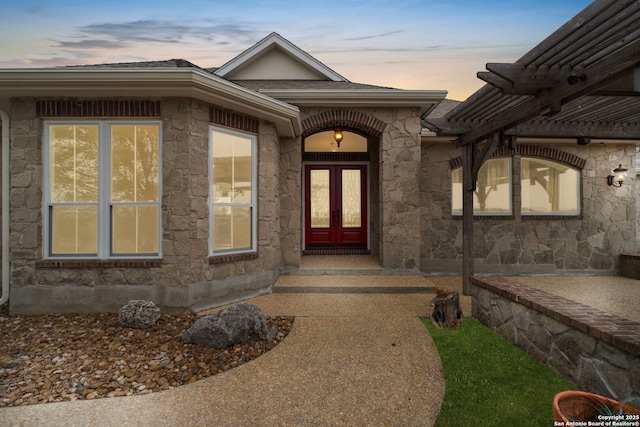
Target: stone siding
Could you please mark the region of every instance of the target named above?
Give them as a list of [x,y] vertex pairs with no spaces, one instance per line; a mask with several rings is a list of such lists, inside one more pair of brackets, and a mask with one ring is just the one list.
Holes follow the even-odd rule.
[[[362,132],[369,130],[369,209],[370,228],[369,245],[372,254],[379,254],[382,267],[392,269],[417,269],[420,255],[419,186],[420,158],[420,137],[421,127],[418,109],[404,108],[391,109],[361,108],[338,110],[334,108],[301,108],[301,119],[311,127],[310,133],[346,123]],[[294,140],[282,140],[280,189],[282,201],[281,206],[281,244],[285,267],[295,267],[299,265],[303,241],[302,218],[302,138]],[[335,123],[331,122],[330,117],[335,117]]]
[[494,330],[535,358],[558,372],[564,377],[576,384],[579,389],[607,396],[640,407],[640,324],[616,316],[561,297],[502,278],[472,278],[472,315],[485,325]]
[[406,269],[418,269],[420,260],[420,191],[419,180],[421,161],[420,130],[419,110],[399,109],[388,118],[390,125],[382,136],[380,151],[381,249],[381,259],[383,268]]
[[[476,216],[474,220],[474,268],[476,273],[521,274],[574,274],[578,273],[615,274],[618,270],[618,255],[623,252],[634,252],[636,245],[636,221],[634,176],[621,189],[608,186],[606,180],[612,166],[621,163],[635,168],[635,146],[630,144],[592,144],[586,146],[554,144],[550,146],[569,155],[585,159],[585,166],[581,173],[582,199],[581,216],[527,216],[520,213],[520,155],[513,156],[512,215],[503,217],[493,216]],[[422,152],[421,195],[422,199],[421,222],[421,270],[428,273],[441,273],[460,274],[462,263],[462,217],[451,215],[451,175],[450,160],[460,156],[460,150],[453,147],[451,143],[425,143]]]
[[282,258],[284,266],[291,267],[299,267],[302,250],[303,238],[302,221],[303,215],[302,196],[303,192],[302,185],[302,141],[299,137],[282,139],[280,147],[280,178],[279,182],[280,200],[280,245],[282,252]]
[[130,299],[152,299],[162,309],[176,311],[213,306],[267,292],[277,277],[281,263],[279,231],[279,141],[274,125],[267,122],[259,122],[258,145],[258,248],[256,256],[240,257],[229,262],[211,263],[208,254],[209,224],[209,178],[208,169],[209,147],[210,105],[191,99],[170,98],[162,100],[162,259],[151,262],[139,261],[111,264],[100,261],[83,261],[83,268],[77,268],[73,261],[43,262],[42,195],[43,170],[42,159],[42,121],[36,114],[35,99],[15,99],[12,104],[11,191],[11,311],[16,312],[68,311],[115,311]]

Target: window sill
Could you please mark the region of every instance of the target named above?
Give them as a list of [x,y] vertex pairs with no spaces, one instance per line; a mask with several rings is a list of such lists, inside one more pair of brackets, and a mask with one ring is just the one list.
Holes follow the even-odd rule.
[[561,215],[547,214],[522,214],[521,216],[523,220],[553,220],[576,219],[582,219],[582,215],[580,214]]
[[162,259],[122,259],[100,260],[85,260],[72,259],[68,260],[44,260],[36,262],[36,268],[47,269],[71,269],[94,268],[154,268],[161,267],[162,263]]
[[257,251],[253,252],[239,253],[234,254],[216,255],[209,257],[209,264],[211,265],[224,263],[229,262],[241,261],[248,260],[257,259],[258,255]]
[[[474,221],[475,220],[514,220],[515,218],[513,214],[497,215],[493,215],[489,214],[485,215],[477,215],[477,214],[473,216]],[[455,219],[461,220],[463,219],[463,215],[453,215],[451,216]]]

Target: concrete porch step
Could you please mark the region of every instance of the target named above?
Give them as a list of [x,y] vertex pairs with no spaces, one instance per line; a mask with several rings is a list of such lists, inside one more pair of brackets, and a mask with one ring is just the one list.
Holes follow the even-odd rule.
[[430,294],[435,293],[435,288],[431,287],[317,287],[303,286],[301,287],[274,287],[272,291],[274,293],[296,293],[313,294],[311,293],[324,294]]
[[273,293],[312,293],[335,294],[427,294],[435,292],[432,282],[419,275],[310,275],[294,275],[281,275],[276,282],[272,290]]

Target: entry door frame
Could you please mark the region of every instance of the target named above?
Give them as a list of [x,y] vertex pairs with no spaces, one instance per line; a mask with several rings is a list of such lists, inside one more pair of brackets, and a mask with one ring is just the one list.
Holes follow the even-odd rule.
[[364,166],[366,173],[364,188],[365,193],[366,213],[364,220],[366,221],[366,249],[370,249],[371,230],[370,217],[370,162],[303,162],[301,174],[302,176],[302,186],[301,190],[302,196],[302,248],[303,250],[307,249],[306,232],[307,228],[307,215],[306,174],[307,166],[347,167],[354,166]]

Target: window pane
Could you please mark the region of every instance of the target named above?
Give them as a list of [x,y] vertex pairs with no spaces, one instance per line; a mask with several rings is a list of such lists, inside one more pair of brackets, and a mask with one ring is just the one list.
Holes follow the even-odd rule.
[[231,214],[232,222],[232,236],[233,248],[236,249],[251,248],[251,207],[231,207],[232,216]]
[[330,209],[329,192],[329,169],[324,169],[320,170],[310,170],[310,220],[312,228],[324,228],[329,227],[329,213]]
[[53,206],[51,209],[51,250],[53,254],[97,254],[97,206]]
[[252,143],[251,139],[214,131],[213,156],[214,201],[221,203],[252,203]]
[[50,198],[51,202],[97,202],[98,196],[98,126],[94,125],[81,126],[67,125],[50,126],[49,143],[49,158]]
[[342,170],[342,227],[360,227],[362,214],[361,209],[361,170]]
[[111,152],[111,173],[112,201],[117,202],[123,201],[130,202],[154,202],[159,200],[159,126],[135,126],[131,125],[123,126],[111,126],[111,137],[112,141]]
[[[476,186],[476,191],[474,191],[474,214],[507,214],[511,212],[510,158],[499,158],[487,160],[480,169]],[[458,168],[453,171],[452,178],[452,213],[462,213],[462,168]]]
[[213,131],[213,170],[214,202],[226,203],[231,202],[232,173],[233,135]]
[[139,253],[154,254],[158,253],[158,206],[136,206],[116,205],[112,207],[113,216],[112,221],[112,252],[119,254],[132,254]]
[[250,207],[214,207],[213,227],[214,239],[214,250],[225,250],[244,249],[251,248],[251,213],[252,211]]
[[216,130],[212,130],[211,138],[211,153],[212,157],[211,186],[212,248],[213,252],[251,249],[253,244],[252,238],[254,219],[253,197],[254,173],[254,164],[253,160],[255,140],[251,137],[239,135],[235,133]]
[[233,193],[232,203],[251,203],[251,185],[252,179],[251,172],[252,160],[251,162],[252,140],[245,138],[234,137],[233,170]]
[[521,162],[522,166],[521,192],[522,196],[522,213],[556,213],[573,214],[579,212],[579,200],[578,196],[579,180],[579,171],[559,163],[546,160],[531,158],[523,158]]
[[232,249],[231,228],[232,221],[231,220],[231,207],[213,207],[213,228],[214,250],[228,250]]
[[344,139],[341,141],[339,149],[334,138],[334,131],[324,131],[306,137],[304,141],[304,152],[367,152],[368,150],[367,139],[355,133],[343,131]]

